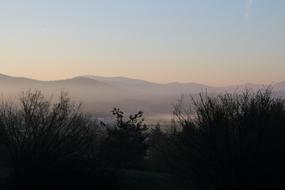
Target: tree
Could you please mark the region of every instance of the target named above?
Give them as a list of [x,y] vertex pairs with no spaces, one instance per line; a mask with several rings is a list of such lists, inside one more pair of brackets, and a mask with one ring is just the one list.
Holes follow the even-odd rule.
[[70,167],[75,167],[79,160],[85,159],[89,150],[91,137],[90,128],[91,124],[87,117],[80,112],[80,106],[71,102],[66,93],[62,93],[56,103],[52,103],[46,99],[40,91],[29,91],[23,93],[21,98],[19,106],[14,106],[8,103],[3,103],[0,109],[0,137],[1,142],[8,150],[12,163],[16,175],[24,176],[29,174],[34,175],[39,175],[48,172],[52,169],[61,170]]
[[[183,129],[170,137],[171,141],[165,141],[171,145],[167,152],[164,145],[160,151],[167,159],[168,171],[183,176],[187,176],[198,181],[202,184],[206,184],[217,189],[244,189],[242,188],[257,189],[284,188],[285,186],[281,176],[284,171],[285,149],[284,150],[285,140],[285,103],[284,99],[274,98],[271,91],[269,89],[253,93],[246,91],[240,94],[225,94],[217,96],[210,96],[206,94],[201,94],[198,100],[193,98],[192,109],[184,109],[184,104],[179,103],[175,108],[175,112],[177,123]],[[192,114],[189,110],[193,110]]]
[[101,148],[102,152],[103,159],[101,160],[106,160],[108,165],[112,168],[127,169],[137,169],[142,167],[147,148],[148,147],[147,140],[147,128],[145,124],[143,124],[144,120],[143,118],[143,113],[140,111],[136,114],[129,116],[128,120],[125,120],[125,114],[119,108],[114,108],[112,112],[116,119],[115,125],[108,128],[107,131],[107,137],[103,143]]

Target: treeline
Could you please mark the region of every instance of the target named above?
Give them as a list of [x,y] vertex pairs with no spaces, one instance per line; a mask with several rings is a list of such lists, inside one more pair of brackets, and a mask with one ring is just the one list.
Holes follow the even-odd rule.
[[0,110],[0,147],[2,157],[7,157],[9,167],[13,169],[11,175],[10,181],[12,188],[21,189],[25,188],[34,189],[82,189],[86,188],[103,189],[125,189],[119,186],[121,173],[125,171],[136,171],[164,173],[177,177],[184,181],[191,181],[202,188],[217,189],[252,189],[285,188],[283,179],[285,152],[284,146],[285,142],[285,103],[283,99],[273,97],[270,90],[264,90],[253,93],[248,91],[238,94],[226,94],[212,97],[202,93],[198,99],[192,99],[189,107],[181,100],[174,108],[175,121],[171,130],[162,130],[158,124],[156,128],[150,129],[144,124],[143,113],[141,112],[128,116],[118,108],[111,110],[116,122],[110,125],[97,121],[80,111],[80,104],[73,103],[66,93],[62,93],[57,102],[53,103],[49,100],[39,91],[33,92],[29,91],[24,93],[20,99],[20,105],[16,105],[3,101]]

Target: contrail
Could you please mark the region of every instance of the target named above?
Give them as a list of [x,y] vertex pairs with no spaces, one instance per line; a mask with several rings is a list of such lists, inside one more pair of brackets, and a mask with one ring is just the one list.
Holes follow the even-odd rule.
[[245,16],[246,22],[250,21],[249,20],[249,16],[250,16],[251,9],[253,2],[253,0],[246,0]]

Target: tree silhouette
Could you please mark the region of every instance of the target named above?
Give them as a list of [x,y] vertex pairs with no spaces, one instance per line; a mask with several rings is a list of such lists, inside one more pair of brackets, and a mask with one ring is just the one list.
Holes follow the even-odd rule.
[[142,167],[147,148],[148,146],[146,141],[147,139],[147,127],[142,123],[144,122],[143,115],[141,111],[136,114],[132,115],[125,121],[125,114],[119,108],[114,108],[112,112],[116,119],[116,122],[114,126],[107,128],[107,133],[108,133],[107,137],[103,143],[101,148],[102,152],[103,160],[106,160],[110,166],[110,167],[117,168],[133,169]]
[[51,176],[57,173],[63,172],[67,169],[80,167],[84,159],[87,159],[92,137],[90,131],[91,124],[88,118],[80,112],[80,106],[71,102],[66,93],[62,93],[59,98],[58,102],[53,104],[44,97],[40,91],[29,91],[24,93],[20,99],[20,106],[14,106],[7,103],[3,103],[0,110],[0,132],[1,142],[7,149],[12,162],[15,174],[19,178],[27,179],[29,175],[35,177],[44,176]]
[[[179,103],[175,108],[176,121],[182,130],[173,135],[166,135],[165,142],[169,144],[168,149],[161,141],[156,145],[161,157],[166,157],[165,162],[163,159],[159,160],[166,163],[168,171],[184,177],[188,176],[203,184],[207,184],[218,189],[240,189],[247,188],[251,189],[274,188],[284,188],[284,183],[281,176],[285,169],[284,165],[285,153],[284,149],[285,141],[285,104],[283,99],[273,98],[271,90],[267,90],[254,93],[247,91],[240,94],[226,94],[213,97],[201,93],[198,100],[193,100],[192,109],[184,109],[183,104]],[[192,114],[189,110],[193,110]]]

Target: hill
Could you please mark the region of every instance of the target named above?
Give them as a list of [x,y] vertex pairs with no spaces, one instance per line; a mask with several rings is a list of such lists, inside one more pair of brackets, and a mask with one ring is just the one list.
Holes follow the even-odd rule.
[[[49,95],[53,94],[57,94],[62,90],[67,91],[72,98],[77,101],[81,101],[85,110],[102,116],[106,115],[115,106],[120,107],[128,112],[133,112],[139,109],[145,111],[147,115],[172,113],[172,106],[182,94],[196,94],[202,91],[216,94],[226,92],[235,92],[247,88],[255,90],[266,87],[260,84],[245,84],[221,87],[215,87],[207,85],[195,83],[184,83],[176,82],[164,84],[155,83],[147,81],[122,77],[106,77],[85,75],[63,80],[47,81],[43,81],[20,77],[14,77],[2,74],[0,74],[0,92],[2,96],[11,98],[19,95],[22,91],[30,89],[38,89]],[[273,85],[274,89],[278,95],[285,96],[285,81]]]

